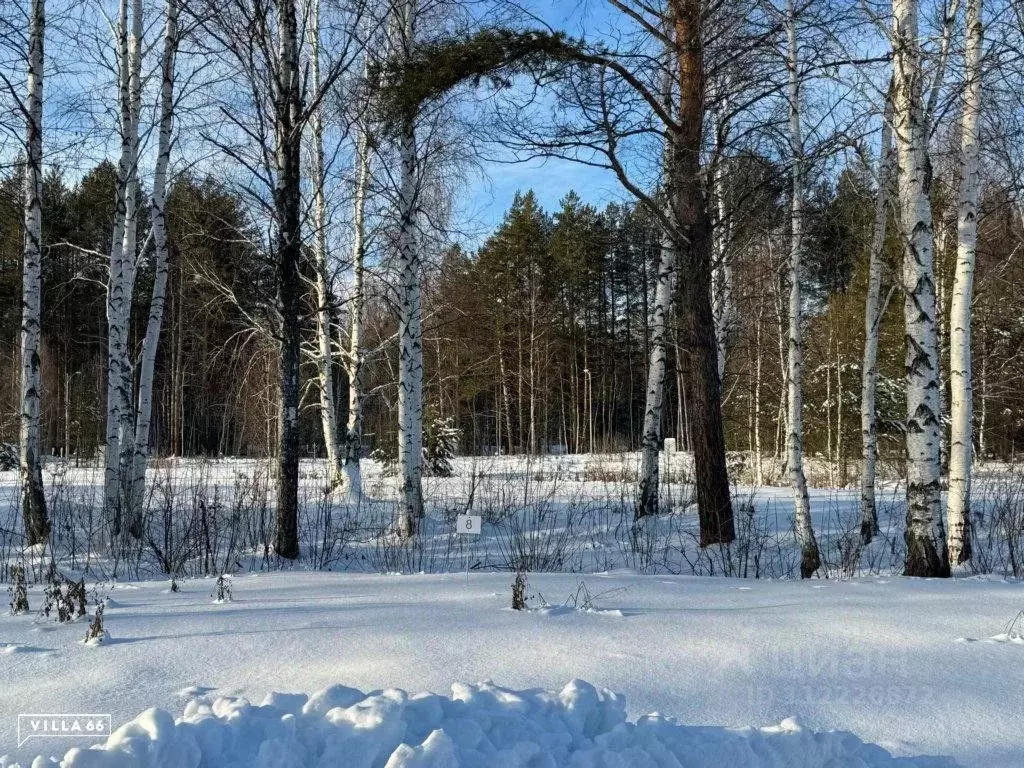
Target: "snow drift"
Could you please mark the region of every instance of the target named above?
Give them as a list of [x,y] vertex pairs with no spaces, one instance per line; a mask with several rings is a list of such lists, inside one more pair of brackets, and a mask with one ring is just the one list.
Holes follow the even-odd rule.
[[395,688],[366,694],[339,684],[308,697],[301,694],[272,694],[258,707],[240,697],[194,698],[177,721],[164,710],[150,709],[111,734],[104,746],[69,751],[61,764],[66,768],[465,768],[775,768],[956,768],[948,758],[895,758],[879,746],[868,744],[846,732],[814,733],[789,720],[776,727],[736,729],[686,726],[656,713],[629,723],[623,697],[576,679],[557,692],[534,690],[516,691],[489,684],[454,684],[451,698],[433,694],[411,695]]

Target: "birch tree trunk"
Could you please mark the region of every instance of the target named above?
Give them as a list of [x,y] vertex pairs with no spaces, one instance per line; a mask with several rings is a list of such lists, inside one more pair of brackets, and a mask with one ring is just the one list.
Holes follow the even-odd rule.
[[[423,513],[422,479],[423,361],[421,291],[421,263],[417,237],[419,194],[417,152],[414,117],[405,118],[400,137],[401,180],[398,241],[399,293],[398,457],[401,476],[401,495],[398,514],[398,531],[404,539],[412,536]],[[416,0],[406,0],[401,9],[404,53],[408,56],[414,43]]]
[[794,501],[794,523],[796,538],[801,550],[801,578],[810,578],[820,566],[820,556],[811,518],[807,486],[803,464],[803,378],[802,297],[801,293],[804,214],[804,156],[801,121],[800,87],[796,21],[793,1],[787,3],[789,127],[792,162],[791,218],[791,234],[789,258],[789,325],[787,382],[788,387],[787,410],[787,461]]
[[754,368],[753,395],[753,413],[754,479],[756,487],[761,487],[764,483],[761,430],[762,407],[761,403],[763,358],[763,349],[761,345],[762,334],[763,296],[759,298],[759,305],[755,335],[754,352],[756,356]]
[[[774,457],[780,466],[780,475],[784,467],[786,447],[785,443],[786,427],[785,423],[787,396],[786,385],[788,373],[788,365],[786,350],[788,330],[787,314],[784,310],[784,299],[783,295],[785,286],[780,264],[777,275],[773,282],[773,301],[775,309],[776,321],[775,325],[779,368],[782,385],[779,389],[779,400],[776,410],[774,444]],[[769,244],[769,253],[770,263],[774,262]],[[771,234],[767,242],[771,243]]]
[[[132,0],[132,27],[128,42],[130,138],[130,171],[125,192],[125,222],[122,252],[123,264],[122,277],[127,298],[121,318],[123,324],[124,354],[120,362],[122,402],[119,412],[118,438],[120,451],[119,472],[121,498],[119,504],[122,516],[131,515],[131,474],[135,440],[134,375],[130,349],[131,313],[137,266],[140,185],[139,174],[139,136],[141,116],[143,21],[141,0]],[[142,535],[135,520],[128,518],[128,532],[136,538]]]
[[947,427],[948,421],[947,384],[943,363],[947,359],[950,340],[946,314],[948,305],[947,288],[947,281],[942,278],[945,273],[944,266],[947,262],[952,224],[944,215],[936,222],[933,217],[933,225],[935,229],[934,264],[933,271],[936,277],[935,319],[938,368],[937,377],[938,391],[939,455],[940,476],[948,471],[949,454],[948,449],[949,431]]
[[154,280],[146,332],[141,353],[129,502],[134,530],[140,528],[147,465],[150,452],[150,431],[152,415],[155,365],[162,329],[169,269],[169,252],[165,208],[175,105],[174,93],[175,77],[175,61],[179,44],[178,29],[178,0],[167,0],[163,55],[161,66],[161,89],[159,133],[157,154],[150,205],[150,214],[154,248]]
[[278,297],[280,313],[279,406],[279,445],[277,475],[278,484],[274,549],[279,556],[290,559],[298,558],[298,488],[300,433],[299,427],[300,389],[302,286],[300,267],[302,249],[301,234],[301,124],[302,102],[300,78],[297,13],[295,0],[276,0],[278,47],[273,91],[275,130],[275,175],[273,195],[276,223],[274,249],[277,262]]
[[50,530],[43,485],[40,434],[41,367],[40,361],[41,313],[41,264],[43,172],[43,137],[42,132],[45,0],[32,0],[29,23],[26,119],[26,160],[24,198],[23,292],[20,360],[21,365],[20,464],[21,504],[27,546],[47,543]]
[[119,464],[120,446],[119,435],[120,411],[124,404],[124,399],[119,387],[121,381],[120,360],[125,353],[124,327],[120,320],[125,302],[123,279],[123,241],[124,233],[126,180],[130,171],[128,73],[128,0],[121,0],[119,8],[118,35],[118,85],[120,120],[121,147],[115,185],[115,217],[110,250],[107,283],[107,391],[104,465],[104,511],[114,537],[120,533],[120,468]]
[[981,61],[983,36],[981,0],[966,0],[965,88],[963,93],[962,138],[962,166],[958,224],[957,261],[950,312],[950,334],[951,435],[949,461],[948,526],[948,550],[950,564],[961,564],[971,557],[970,522],[970,498],[973,455],[973,389],[971,365],[971,310],[976,249],[979,188],[979,116],[981,108]]
[[[325,189],[324,133],[322,107],[319,103],[309,118],[313,143],[312,173],[314,238],[312,252],[316,276],[317,320],[318,376],[321,420],[328,467],[328,482],[331,489],[342,487],[346,482],[339,442],[338,424],[333,376],[334,372],[331,297],[327,248],[327,217]],[[318,91],[321,83],[319,59],[320,43],[319,24],[320,0],[312,0],[310,11],[310,60],[313,88]]]
[[894,64],[893,108],[902,232],[904,243],[903,283],[906,336],[905,378],[907,405],[906,437],[907,467],[906,576],[938,576],[948,574],[948,567],[939,549],[945,545],[939,536],[940,500],[938,362],[935,326],[934,237],[930,201],[931,167],[927,149],[928,131],[922,101],[922,74],[917,0],[893,0],[894,28],[893,32]]
[[983,315],[982,320],[982,330],[981,350],[982,356],[980,370],[980,408],[978,428],[978,448],[979,456],[983,459],[987,456],[986,433],[989,389],[988,366],[988,325]]
[[[715,259],[719,266],[718,270],[716,303],[716,336],[718,351],[718,373],[720,382],[724,382],[729,341],[735,322],[736,309],[734,292],[735,276],[731,255],[728,248],[729,234],[720,230],[730,228],[725,219],[724,202],[718,202],[719,213],[715,230]],[[719,179],[715,184],[720,186],[723,182]],[[722,172],[717,170],[716,177]]]
[[116,182],[115,219],[111,245],[107,291],[107,315],[108,337],[106,437],[104,487],[104,508],[114,537],[122,532],[125,455],[132,443],[131,430],[134,422],[132,404],[133,378],[128,348],[132,295],[134,285],[138,187],[137,178],[139,101],[141,97],[141,43],[142,27],[141,2],[132,0],[131,27],[129,31],[129,1],[121,0],[118,27],[118,54],[121,149]]
[[[665,340],[667,319],[671,311],[675,288],[678,251],[669,233],[662,231],[653,302],[649,319],[649,347],[648,370],[641,448],[640,479],[634,519],[659,513],[659,462],[667,352]],[[671,130],[665,130],[663,156],[663,176],[666,198],[670,199],[675,191],[672,181],[673,139]],[[665,104],[670,105],[673,98],[672,57],[667,56],[662,85],[662,97]],[[673,207],[666,205],[666,214],[671,217]]]
[[876,401],[878,370],[877,361],[882,314],[881,295],[884,249],[886,235],[888,208],[887,204],[892,162],[891,92],[887,99],[882,123],[881,144],[878,167],[875,212],[870,254],[867,293],[865,301],[865,338],[862,365],[861,420],[862,453],[861,496],[861,525],[860,532],[862,544],[867,545],[879,531],[878,524],[875,489],[877,461],[877,424]]
[[650,322],[650,351],[641,448],[641,468],[635,519],[659,512],[659,462],[665,374],[666,370],[666,347],[665,343],[666,323],[675,289],[677,251],[667,236],[663,234],[654,297]]
[[[718,373],[720,382],[724,382],[728,344],[735,320],[734,273],[732,258],[729,248],[731,236],[731,223],[728,216],[725,183],[725,168],[726,160],[720,143],[727,139],[727,128],[719,117],[720,123],[716,128],[716,161],[712,176],[715,211],[715,222],[713,232],[713,253],[715,274],[713,304],[715,319],[715,330],[718,352]],[[727,94],[719,105],[718,114],[730,110]]]
[[350,330],[346,369],[348,380],[348,407],[343,468],[346,475],[346,490],[350,499],[359,499],[362,495],[360,461],[362,453],[363,415],[363,373],[365,358],[362,339],[365,301],[365,204],[370,175],[370,162],[368,126],[361,120],[357,128],[357,172],[354,207],[353,260],[353,280],[350,307]]

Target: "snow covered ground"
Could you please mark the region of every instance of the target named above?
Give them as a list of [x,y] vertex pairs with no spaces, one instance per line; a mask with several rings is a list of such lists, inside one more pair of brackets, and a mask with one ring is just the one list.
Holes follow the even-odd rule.
[[[1024,604],[1022,585],[989,578],[917,581],[895,577],[803,582],[638,575],[626,572],[593,575],[531,574],[532,611],[510,611],[509,574],[385,575],[294,571],[235,576],[232,602],[214,603],[214,579],[184,579],[177,594],[158,581],[106,585],[108,642],[95,648],[81,644],[85,624],[58,625],[31,615],[0,617],[0,752],[24,762],[36,753],[59,754],[83,741],[33,739],[17,748],[15,726],[19,712],[111,713],[115,727],[153,706],[206,723],[203,733],[223,746],[225,733],[291,733],[298,745],[308,729],[335,734],[351,759],[358,749],[382,749],[409,740],[404,765],[456,765],[441,758],[460,754],[471,765],[503,765],[488,751],[523,741],[577,745],[577,762],[506,762],[510,765],[641,766],[895,766],[854,739],[810,733],[842,729],[897,755],[949,755],[966,768],[1019,768],[1024,762],[1024,646],[1004,634]],[[476,701],[473,707],[435,698],[407,706],[395,692],[329,716],[318,710],[282,727],[283,712],[301,709],[302,699],[274,697],[279,710],[246,710],[230,730],[225,719],[240,703],[187,704],[192,697],[240,696],[259,704],[270,692],[312,693],[340,683],[369,694],[385,687],[450,695],[453,683],[486,681],[528,692],[514,696],[465,687],[454,688],[455,699]],[[621,720],[617,702],[598,706],[585,685],[557,695],[575,677],[623,695],[630,720],[657,710],[689,726],[776,726],[794,716],[806,730],[796,732],[791,721],[766,733],[691,729],[655,723],[594,739]],[[630,747],[657,743],[692,760],[643,762]],[[267,763],[241,756],[238,765],[300,766],[266,748]],[[169,729],[170,718],[148,713],[136,727]],[[115,763],[121,765],[191,766],[183,751],[161,763]],[[574,707],[601,713],[572,724]],[[603,762],[582,752],[600,742]],[[385,765],[383,751],[375,760],[334,765]],[[935,760],[900,763],[921,766],[950,765]],[[574,610],[585,601],[581,580],[590,596],[589,610]],[[469,747],[478,730],[492,736]],[[33,587],[29,599],[36,608],[41,594]],[[472,762],[477,747],[491,756]],[[363,698],[351,693],[341,705]]]
[[[412,765],[517,766],[726,766],[730,768],[951,765],[915,756],[948,756],[967,768],[1020,768],[1024,763],[1024,585],[1001,578],[1022,568],[1015,553],[1024,551],[1024,474],[1009,467],[986,467],[976,485],[976,551],[972,567],[990,575],[918,582],[896,576],[903,558],[901,490],[889,484],[880,493],[881,537],[861,551],[856,490],[812,488],[812,511],[828,579],[792,581],[799,555],[791,531],[792,504],[789,489],[736,487],[738,541],[729,549],[699,550],[685,454],[664,467],[664,513],[633,527],[632,504],[637,455],[459,458],[454,478],[427,478],[428,515],[413,545],[399,543],[392,530],[396,482],[371,461],[363,464],[368,499],[353,505],[323,494],[323,465],[305,461],[302,470],[302,559],[291,571],[266,553],[273,526],[272,486],[266,461],[161,461],[150,472],[146,545],[124,552],[111,552],[99,515],[100,469],[50,462],[45,473],[60,571],[88,582],[90,603],[106,598],[109,641],[97,647],[82,645],[85,619],[64,626],[40,616],[42,561],[22,556],[15,473],[0,473],[0,578],[11,578],[11,565],[30,565],[30,614],[0,617],[0,754],[27,767],[35,754],[58,755],[87,740],[34,738],[17,745],[18,713],[110,713],[113,726],[140,718],[110,744],[135,749],[158,733],[163,762],[103,762],[95,750],[77,755],[72,765],[189,767],[198,738],[207,768],[315,766],[330,742],[356,767]],[[354,709],[305,711],[303,698],[274,696],[265,708],[250,708],[274,692],[309,696],[337,684],[359,690],[341,697]],[[530,571],[530,612],[510,611],[510,569],[521,563]],[[454,516],[467,511],[484,517],[479,538],[455,535]],[[215,574],[232,572],[233,601],[215,603]],[[656,710],[679,723],[639,719]],[[171,592],[167,568],[177,572],[180,592]],[[532,742],[553,759],[531,758]],[[263,737],[280,743],[257,752]],[[498,689],[472,687],[489,679]]]
[[[462,457],[455,461],[454,477],[424,479],[427,516],[414,546],[398,545],[393,529],[398,482],[373,461],[362,462],[366,498],[356,504],[324,495],[325,464],[304,460],[301,472],[299,524],[303,564],[311,568],[368,572],[448,572],[465,568],[467,555],[474,570],[510,570],[523,563],[529,570],[586,573],[626,568],[646,573],[790,577],[798,575],[800,555],[792,531],[792,495],[787,487],[735,487],[737,540],[724,559],[720,549],[700,550],[692,485],[691,456],[679,452],[663,464],[662,514],[634,527],[633,515],[638,453],[605,455]],[[112,559],[104,550],[109,542],[98,512],[102,497],[102,468],[49,462],[45,473],[59,566],[72,573],[84,571],[103,578],[132,579],[161,578],[170,566],[180,576],[214,575],[223,571],[268,570],[277,566],[266,554],[273,535],[273,467],[266,461],[231,459],[169,459],[150,470],[147,500],[147,540],[138,551]],[[880,483],[878,502],[882,536],[861,552],[859,497],[855,488],[811,488],[812,513],[822,552],[822,576],[877,575],[900,570],[903,561],[902,490]],[[1011,573],[1002,531],[1012,531],[1020,551],[1024,552],[1024,512],[1006,524],[980,524],[974,563],[984,572]],[[0,564],[18,555],[21,526],[15,472],[0,473]],[[454,517],[464,511],[483,516],[483,536],[470,540],[455,534]],[[983,511],[989,482],[979,477],[976,510]],[[1024,503],[1023,476],[1013,487]]]

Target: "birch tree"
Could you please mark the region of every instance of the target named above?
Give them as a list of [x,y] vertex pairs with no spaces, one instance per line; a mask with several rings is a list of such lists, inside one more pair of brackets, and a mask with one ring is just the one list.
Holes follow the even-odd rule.
[[919,0],[893,0],[893,118],[896,147],[901,229],[904,252],[902,279],[906,341],[905,378],[907,406],[905,432],[907,463],[906,576],[939,576],[949,572],[939,548],[945,546],[938,529],[941,524],[939,446],[938,354],[935,327],[934,238],[929,194],[931,181],[927,123],[923,99],[923,78],[918,20]]
[[24,105],[26,140],[26,158],[24,196],[23,284],[20,359],[21,367],[20,462],[21,505],[27,545],[33,546],[47,542],[50,530],[42,477],[42,459],[40,453],[41,368],[40,361],[42,269],[43,123],[44,36],[46,15],[45,0],[32,0],[30,11],[27,60],[27,98]]
[[121,148],[116,181],[115,220],[110,252],[107,291],[107,317],[108,339],[106,442],[104,488],[104,506],[114,536],[122,533],[123,495],[125,478],[122,468],[127,466],[133,453],[134,411],[132,407],[133,373],[128,349],[132,299],[136,271],[138,180],[139,124],[141,100],[141,67],[143,20],[141,0],[121,0],[117,28],[117,58]]
[[[349,333],[347,353],[344,357],[348,382],[348,414],[345,434],[343,468],[346,475],[346,489],[350,498],[357,499],[362,495],[360,463],[362,452],[363,424],[363,388],[365,357],[363,330],[365,309],[366,201],[370,178],[370,132],[368,120],[364,114],[356,122],[356,183],[354,199],[351,295],[349,305]],[[364,78],[369,68],[364,67]]]
[[[403,117],[398,140],[399,159],[401,168],[398,217],[399,223],[397,250],[399,278],[398,458],[401,482],[398,518],[398,531],[405,538],[411,537],[423,513],[422,474],[423,407],[422,399],[423,371],[422,313],[421,300],[421,261],[417,240],[419,193],[415,114],[410,112]],[[403,57],[410,59],[415,40],[416,0],[405,0],[399,7],[397,23]]]
[[302,145],[305,130],[331,89],[352,63],[356,38],[347,24],[356,23],[364,7],[360,2],[339,15],[333,46],[318,46],[318,83],[314,86],[301,65],[301,33],[297,0],[203,0],[190,6],[205,34],[210,58],[223,62],[225,87],[218,105],[221,117],[216,131],[204,133],[204,138],[244,169],[249,178],[236,186],[269,221],[266,255],[274,276],[275,301],[265,308],[266,318],[246,314],[253,331],[267,334],[278,346],[276,403],[277,407],[276,500],[273,551],[282,558],[295,559],[299,554],[298,532],[302,339],[306,294],[304,274]]
[[[713,268],[712,233],[708,186],[702,161],[706,104],[704,46],[705,16],[698,0],[671,0],[663,11],[640,2],[613,2],[614,7],[660,46],[670,44],[672,55],[671,74],[678,84],[678,95],[674,99],[678,117],[666,112],[658,86],[649,83],[655,57],[626,55],[567,42],[563,36],[542,32],[519,34],[499,30],[476,35],[470,51],[459,41],[436,46],[417,62],[421,74],[434,64],[441,68],[434,77],[406,78],[403,87],[437,94],[468,74],[482,75],[501,65],[496,58],[514,54],[505,60],[528,70],[539,62],[560,62],[600,70],[594,77],[582,76],[584,82],[567,84],[560,93],[569,100],[580,99],[581,125],[554,125],[549,139],[533,124],[509,115],[504,122],[509,134],[505,145],[607,167],[670,235],[688,275],[681,292],[681,329],[690,361],[687,399],[693,449],[702,546],[731,542],[735,535],[725,451],[722,399],[711,292]],[[669,204],[672,213],[627,170],[619,147],[623,129],[634,135],[673,134]],[[631,131],[620,122],[633,126],[639,121],[645,128]],[[654,502],[649,490],[642,495]],[[402,89],[391,88],[400,98]],[[630,67],[641,61],[636,72]],[[664,29],[672,28],[670,39]]]
[[[643,429],[641,440],[641,462],[637,504],[635,514],[636,518],[659,513],[659,463],[666,368],[666,323],[672,308],[675,291],[678,251],[673,242],[671,232],[663,228],[660,240],[659,258],[655,280],[655,289],[649,322],[649,353]],[[665,216],[671,218],[672,208],[670,202],[675,191],[672,183],[673,131],[665,130],[663,184],[666,201]],[[664,72],[662,80],[662,98],[666,112],[671,114],[672,108],[674,80],[672,76],[673,52],[670,46],[666,51]]]
[[277,499],[274,549],[279,556],[293,560],[299,556],[298,531],[298,483],[300,448],[299,412],[300,403],[301,325],[302,278],[300,268],[302,249],[301,222],[301,150],[303,102],[300,80],[298,19],[295,0],[275,0],[277,47],[271,90],[274,137],[274,163],[273,204],[275,220],[273,247],[277,271],[278,306],[280,315],[279,403],[279,444],[277,474]]
[[865,338],[862,365],[861,410],[862,464],[860,501],[861,507],[861,540],[864,545],[868,544],[878,532],[878,525],[875,490],[877,459],[878,453],[876,400],[878,372],[877,363],[881,322],[884,311],[881,296],[888,211],[888,198],[892,163],[891,92],[887,97],[882,123],[875,198],[875,213],[869,257],[868,283],[865,304]]
[[[720,382],[724,382],[729,340],[735,323],[736,303],[734,294],[735,284],[735,273],[730,245],[730,234],[731,220],[727,210],[726,191],[726,159],[721,156],[721,147],[715,151],[717,158],[712,176],[715,207],[715,218],[713,248],[715,267],[713,286],[713,304],[715,320],[715,332],[718,351],[718,372]],[[722,138],[727,128],[720,126],[715,133]]]
[[677,252],[668,236],[663,234],[655,282],[655,290],[649,325],[649,340],[650,348],[643,428],[641,443],[641,464],[637,506],[635,516],[639,518],[649,514],[657,514],[659,510],[659,464],[666,367],[666,321],[672,305],[672,296],[675,290]]
[[949,463],[948,524],[948,551],[950,564],[959,565],[971,557],[970,522],[970,499],[973,456],[973,392],[971,362],[971,312],[976,251],[978,235],[979,155],[983,32],[981,0],[966,0],[965,86],[962,98],[961,139],[962,162],[957,234],[957,260],[950,311],[950,347],[951,433]]
[[801,284],[803,276],[802,259],[805,210],[804,205],[804,183],[805,160],[801,121],[801,91],[796,12],[792,0],[787,1],[787,52],[789,119],[789,139],[792,165],[791,172],[790,239],[788,273],[789,278],[787,385],[787,463],[794,500],[794,522],[797,541],[801,550],[801,578],[809,578],[820,566],[820,557],[811,519],[806,479],[803,464],[803,345],[802,330],[803,314]]
[[150,214],[154,252],[154,279],[146,330],[141,355],[128,503],[133,519],[133,528],[139,529],[147,466],[150,450],[155,364],[162,330],[169,269],[169,250],[165,209],[175,107],[175,64],[179,43],[178,14],[178,0],[167,0],[161,69],[159,137],[150,203]]
[[[321,422],[328,466],[328,482],[331,489],[343,486],[346,480],[340,446],[334,383],[334,371],[332,306],[333,296],[331,289],[327,249],[327,214],[323,108],[322,102],[313,109],[309,120],[312,143],[311,183],[313,192],[313,240],[312,251],[315,276],[317,359]],[[310,67],[314,90],[319,90],[321,83],[320,60],[320,0],[312,0],[309,9]]]

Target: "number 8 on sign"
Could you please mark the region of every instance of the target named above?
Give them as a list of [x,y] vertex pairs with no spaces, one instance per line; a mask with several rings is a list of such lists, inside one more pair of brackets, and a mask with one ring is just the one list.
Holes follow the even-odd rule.
[[460,534],[479,535],[481,532],[481,526],[482,520],[481,516],[473,515],[468,515],[462,514],[457,517],[457,532]]

